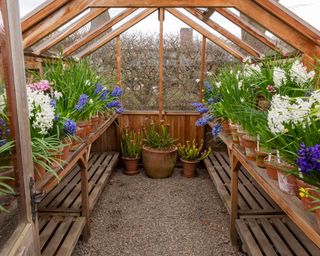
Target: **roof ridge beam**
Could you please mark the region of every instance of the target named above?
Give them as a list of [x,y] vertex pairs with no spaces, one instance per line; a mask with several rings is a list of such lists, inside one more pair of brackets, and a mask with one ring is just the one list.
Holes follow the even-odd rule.
[[92,10],[80,19],[75,22],[68,27],[58,35],[49,39],[48,41],[44,42],[40,45],[33,49],[32,50],[33,53],[39,55],[45,52],[62,41],[63,40],[90,22],[98,16],[107,11],[110,8],[93,8]]
[[252,36],[270,48],[274,50],[279,53],[283,53],[283,50],[280,48],[270,39],[264,34],[257,29],[249,23],[243,19],[227,9],[223,8],[216,8],[215,11],[216,11],[221,15],[239,27],[243,30],[244,30]]
[[50,15],[66,4],[70,2],[70,0],[47,0],[42,4],[29,13],[21,19],[21,28],[23,33]]
[[206,18],[204,14],[200,11],[196,9],[190,8],[185,8],[187,11],[213,29],[234,43],[254,57],[261,57],[262,53],[257,50],[249,44],[248,43],[243,41],[239,38],[224,28],[214,21],[209,18]]
[[195,22],[191,19],[179,11],[173,8],[166,8],[167,11],[185,23],[192,28],[197,31],[201,34],[226,51],[238,59],[242,61],[245,57],[242,53],[235,49],[231,46],[228,45],[222,40],[208,31],[200,25]]
[[100,39],[76,55],[75,54],[75,58],[81,59],[81,58],[85,57],[94,52],[121,34],[129,29],[136,24],[150,15],[158,9],[156,8],[146,8],[146,9],[131,19],[115,30],[107,34],[106,37]]
[[123,11],[111,19],[94,30],[90,32],[78,41],[73,43],[73,44],[66,48],[63,52],[63,57],[66,57],[70,55],[81,47],[88,43],[97,37],[111,28],[116,24],[127,17],[135,11],[138,9],[136,8],[128,8]]
[[84,11],[89,8],[89,4],[95,0],[74,0],[60,8],[60,9],[52,14],[44,20],[40,22],[24,33],[23,34],[23,45],[24,49],[25,49],[33,45],[68,22]]

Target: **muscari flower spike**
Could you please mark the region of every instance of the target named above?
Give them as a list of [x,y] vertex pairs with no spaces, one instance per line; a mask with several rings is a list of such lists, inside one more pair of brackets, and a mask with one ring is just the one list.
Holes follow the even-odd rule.
[[107,105],[107,108],[120,108],[121,107],[121,103],[118,101],[111,101],[113,102],[109,102]]
[[299,157],[297,161],[297,164],[303,174],[304,173],[305,175],[309,175],[313,172],[320,174],[320,144],[316,144],[315,146],[311,147],[306,147],[305,144],[301,144],[301,147],[299,151],[298,150],[298,155]]
[[94,95],[98,95],[103,89],[103,85],[99,82],[98,82],[95,89],[94,94]]
[[83,95],[80,95],[78,102],[75,106],[75,110],[80,111],[85,107],[89,100],[89,96],[85,94],[81,94]]
[[222,128],[221,124],[215,124],[212,129],[212,133],[215,139],[217,138],[222,130]]
[[120,97],[122,95],[123,91],[119,86],[115,86],[112,92],[111,91],[111,96],[114,97]]
[[67,119],[64,125],[64,130],[66,134],[71,135],[75,135],[77,130],[76,122],[73,120]]

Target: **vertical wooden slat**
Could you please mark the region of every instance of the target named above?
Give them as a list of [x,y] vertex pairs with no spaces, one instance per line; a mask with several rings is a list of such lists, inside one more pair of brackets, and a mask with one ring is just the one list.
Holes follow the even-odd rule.
[[117,69],[117,78],[119,86],[121,85],[121,41],[120,36],[121,35],[117,36],[116,41],[116,53]]
[[200,88],[200,102],[202,102],[204,97],[204,84],[206,73],[206,38],[204,35],[202,38],[202,48],[201,65],[201,71]]
[[164,10],[163,8],[159,8],[159,21],[160,25],[159,40],[159,120],[162,120],[163,104],[163,28],[164,14]]

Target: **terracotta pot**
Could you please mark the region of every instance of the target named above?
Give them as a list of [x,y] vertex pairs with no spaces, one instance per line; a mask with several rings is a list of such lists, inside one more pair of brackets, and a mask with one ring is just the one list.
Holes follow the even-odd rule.
[[180,158],[181,161],[183,166],[183,170],[182,172],[183,176],[188,177],[186,178],[191,178],[196,176],[196,167],[199,162],[200,161],[189,161],[185,160],[182,158]]
[[71,144],[69,143],[70,144],[66,144],[63,149],[62,152],[61,159],[63,160],[67,160],[69,157],[70,150],[71,148]]
[[41,180],[41,179],[46,173],[45,169],[38,163],[34,163],[34,173],[35,179],[36,181]]
[[[297,182],[298,190],[301,188],[308,190],[309,194],[317,198],[320,198],[320,193],[315,186],[309,184],[304,182],[304,181],[297,179]],[[317,206],[320,206],[320,203],[314,203],[314,199],[310,197],[306,196],[301,197],[299,196],[303,205],[306,210],[309,210]]]
[[244,131],[240,131],[238,130],[239,143],[240,147],[241,150],[245,151],[245,147],[243,141],[243,136],[247,135],[248,134]]
[[257,142],[256,138],[248,135],[244,135],[243,137],[242,135],[242,143],[245,148],[245,152],[246,156],[249,160],[253,160],[253,162],[256,158],[255,151]]
[[270,106],[270,102],[263,97],[260,97],[258,100],[257,104],[259,109],[261,109],[263,111],[267,112],[269,110]]
[[141,158],[128,158],[122,157],[123,162],[125,166],[125,170],[123,172],[124,174],[129,175],[135,175],[139,173],[138,167],[139,159]]
[[267,173],[268,177],[274,180],[278,180],[277,168],[276,163],[276,157],[274,156],[271,157],[271,161],[268,160],[268,155],[266,158],[265,156],[264,163]]
[[91,122],[93,129],[97,129],[99,125],[100,118],[99,115],[95,115],[97,116],[93,116],[91,119]]
[[91,128],[91,123],[87,121],[81,121],[77,123],[78,126],[77,133],[79,128],[80,131],[82,127],[83,130],[81,136],[82,134],[82,137],[80,136],[78,136],[84,139],[85,138],[87,137],[90,132]]
[[288,173],[287,171],[294,170],[295,167],[289,165],[284,163],[280,164],[278,164],[278,182],[280,190],[288,194],[293,195],[297,195],[298,193],[297,179],[296,178],[294,175]]
[[318,226],[320,229],[320,209],[317,209],[316,212],[316,217]]
[[228,121],[226,120],[221,123],[222,127],[222,130],[226,137],[227,136],[231,136],[230,126]]
[[77,136],[83,139],[86,137],[86,132],[85,128],[81,127],[77,127],[76,136]]
[[230,129],[233,143],[238,144],[239,144],[238,129],[237,125],[230,124]]
[[256,163],[258,167],[262,168],[266,168],[264,160],[268,155],[268,153],[267,152],[259,151],[255,150],[256,158]]
[[149,148],[145,146],[143,146],[142,151],[142,160],[143,158],[144,169],[147,175],[148,176],[152,178],[166,178],[171,176],[174,170],[174,168],[176,164],[177,156],[177,147],[175,146],[170,150],[164,151],[156,149]]

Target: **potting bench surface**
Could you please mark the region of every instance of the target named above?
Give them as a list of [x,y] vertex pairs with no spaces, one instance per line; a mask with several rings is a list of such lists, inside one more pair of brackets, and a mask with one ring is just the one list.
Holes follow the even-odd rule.
[[320,248],[320,230],[317,224],[316,218],[314,214],[303,209],[302,203],[300,201],[296,196],[289,195],[283,192],[279,189],[278,182],[269,178],[265,170],[266,169],[259,168],[254,161],[247,160],[247,158],[237,145],[234,144],[230,147],[231,140],[225,136],[221,136],[221,138],[226,144],[228,148],[231,166],[231,226],[230,230],[232,243],[235,245],[237,240],[236,223],[237,218],[238,220],[241,214],[238,210],[238,205],[239,191],[238,193],[239,184],[238,180],[241,166],[250,174],[252,178],[285,213],[305,234],[311,240]]

